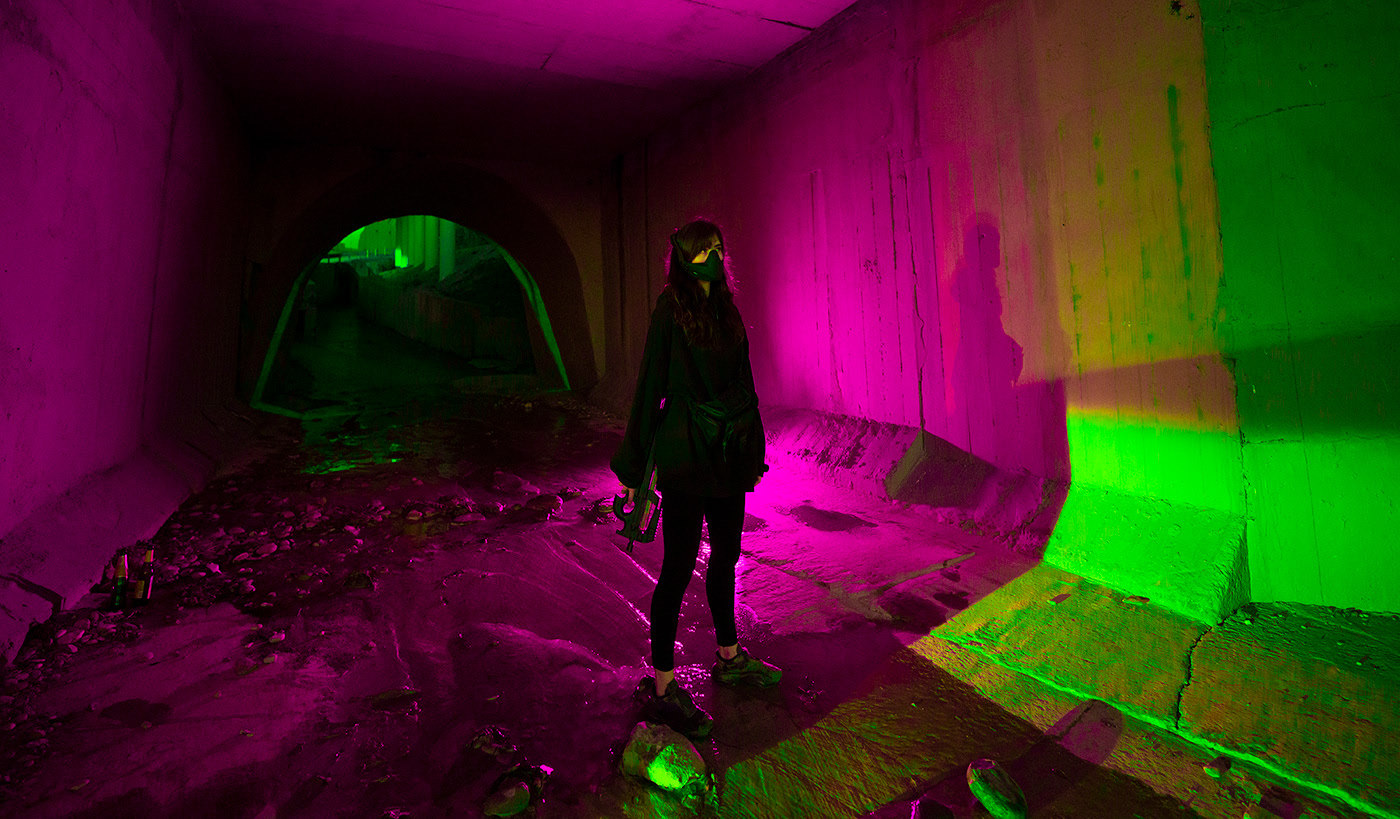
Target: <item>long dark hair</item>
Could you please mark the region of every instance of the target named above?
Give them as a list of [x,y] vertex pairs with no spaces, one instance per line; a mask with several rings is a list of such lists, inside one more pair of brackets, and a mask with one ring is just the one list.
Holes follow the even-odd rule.
[[708,298],[697,281],[684,268],[683,261],[688,261],[714,237],[724,249],[723,233],[717,224],[704,220],[695,220],[679,228],[672,236],[667,273],[667,290],[671,292],[677,304],[676,318],[688,341],[698,347],[710,349],[727,349],[744,339],[745,332],[740,315],[734,304],[726,252],[724,274],[718,281],[711,283]]

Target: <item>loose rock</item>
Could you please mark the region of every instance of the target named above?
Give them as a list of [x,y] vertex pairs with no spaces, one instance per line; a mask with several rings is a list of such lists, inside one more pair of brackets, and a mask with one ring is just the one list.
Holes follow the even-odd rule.
[[515,492],[520,490],[526,485],[524,479],[510,473],[499,470],[493,473],[492,480],[492,488],[501,492]]
[[652,783],[668,791],[697,794],[708,789],[708,773],[705,761],[687,738],[666,726],[639,722],[635,725],[622,757],[621,770],[626,775]]

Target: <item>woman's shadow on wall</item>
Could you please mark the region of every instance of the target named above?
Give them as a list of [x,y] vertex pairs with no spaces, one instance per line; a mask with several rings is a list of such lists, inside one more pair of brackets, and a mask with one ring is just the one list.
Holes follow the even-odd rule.
[[[943,348],[954,345],[952,360],[945,373],[942,408],[947,438],[923,432],[917,459],[890,493],[898,499],[933,506],[986,533],[1003,535],[1017,551],[1038,559],[1060,513],[1070,476],[1065,393],[1061,364],[1069,359],[1068,341],[1054,316],[1037,315],[1039,322],[1018,322],[1048,328],[1036,339],[1025,338],[1023,343],[1042,346],[1029,351],[1006,330],[1000,272],[1003,268],[1001,235],[995,220],[988,214],[976,214],[967,225],[951,291],[957,303],[957,326],[943,325]],[[1027,371],[1027,358],[1039,363],[1036,375]],[[1035,311],[1054,310],[1054,304],[1040,303]]]

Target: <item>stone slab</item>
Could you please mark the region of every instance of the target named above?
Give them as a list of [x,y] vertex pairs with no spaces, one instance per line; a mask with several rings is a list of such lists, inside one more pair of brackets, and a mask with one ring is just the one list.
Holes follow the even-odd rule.
[[1181,701],[1182,726],[1189,733],[1272,763],[1305,780],[1327,782],[1370,807],[1400,815],[1400,710],[1393,699],[1400,688],[1400,616],[1295,604],[1250,604],[1204,636],[1192,657],[1192,680]]
[[966,523],[982,533],[998,536],[1017,547],[1039,551],[1049,538],[1064,490],[1040,476],[1003,470],[919,428],[797,408],[763,408],[763,416],[768,439],[770,464],[785,471],[796,469],[836,486],[851,489],[875,497],[922,505],[937,511],[944,522]]
[[781,467],[797,467],[840,487],[853,489],[875,497],[887,497],[886,479],[894,471],[919,436],[919,431],[914,428],[803,409],[765,407],[762,411],[768,442],[770,464],[776,457],[782,459]]
[[1171,610],[1134,601],[1132,597],[1043,563],[1004,585],[932,632],[936,637],[974,649],[1002,665],[1053,685],[1116,704],[1127,711],[1174,724],[1178,697],[1188,678],[1187,657],[1208,626]]
[[1151,599],[1155,603],[1207,623],[1216,623],[1250,599],[1243,516],[1228,511],[1193,506],[1125,492],[1076,485],[1071,487],[1044,553],[1044,560],[1063,569]]
[[[5,661],[12,659],[30,626],[80,599],[102,575],[103,568],[116,550],[153,535],[192,490],[168,459],[143,449],[125,462],[90,478],[46,505],[39,507],[0,541],[0,576],[11,578],[0,598],[0,646],[5,648]],[[45,610],[35,605],[36,597],[49,603]]]
[[1400,712],[1392,704],[1400,683],[1400,617],[1300,604],[1247,604],[1219,625],[1211,626],[1152,601],[1127,595],[1043,563],[991,593],[912,647],[1011,710],[1043,721],[1033,681],[1068,696],[1105,701],[1128,715],[1159,726],[1213,753],[1219,752],[1370,815],[1400,816]]

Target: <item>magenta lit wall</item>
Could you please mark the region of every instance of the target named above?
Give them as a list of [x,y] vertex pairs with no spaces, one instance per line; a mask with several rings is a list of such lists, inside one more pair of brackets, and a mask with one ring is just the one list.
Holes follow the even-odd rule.
[[[195,60],[187,35],[166,5],[117,2],[21,2],[5,4],[0,39],[0,247],[0,408],[0,574],[14,574],[66,598],[89,582],[121,539],[142,536],[162,519],[210,465],[211,423],[232,393],[240,275],[244,149],[225,101]],[[28,605],[4,587],[6,611]]]
[[616,167],[619,288],[608,298],[623,336],[607,360],[635,362],[645,317],[660,287],[665,231],[703,214],[723,224],[752,340],[756,381],[765,404],[806,408],[928,432],[966,459],[945,477],[986,463],[1009,475],[1072,484],[1045,559],[1209,619],[1238,605],[1243,498],[1233,382],[1214,338],[1220,263],[1217,210],[1208,142],[1203,44],[1199,18],[1162,4],[1124,4],[1109,15],[1090,0],[932,3],[892,0],[860,3],[742,83],[675,120],[628,153]]
[[[1042,146],[1022,125],[1024,100],[1033,90],[1036,57],[1005,11],[945,37],[976,4],[864,3],[731,92],[673,124],[633,155],[627,208],[647,201],[645,219],[628,213],[629,260],[655,259],[664,248],[654,237],[645,247],[631,233],[644,222],[656,236],[698,214],[711,215],[727,229],[746,318],[752,326],[756,374],[764,400],[920,428],[1000,467],[1064,479],[1068,473],[1060,379],[1069,364],[1071,343],[1058,323],[1054,277],[1044,276],[1047,245],[1037,233],[1032,211]],[[645,273],[656,292],[657,264]]]

